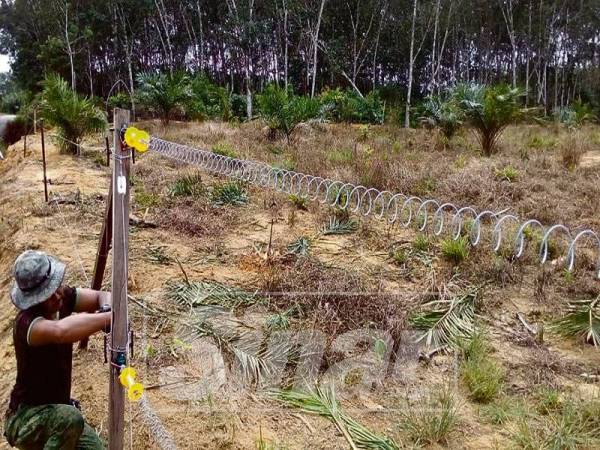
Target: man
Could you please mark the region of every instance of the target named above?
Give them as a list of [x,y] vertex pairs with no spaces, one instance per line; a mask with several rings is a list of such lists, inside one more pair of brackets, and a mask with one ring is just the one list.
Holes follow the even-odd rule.
[[[19,256],[14,265],[15,282],[11,294],[12,303],[20,310],[14,324],[13,337],[17,363],[17,379],[11,394],[10,403],[5,422],[5,436],[10,444],[20,449],[100,449],[104,448],[95,431],[85,422],[81,413],[73,404],[78,403],[70,399],[72,362],[72,344],[109,327],[111,319],[110,310],[111,294],[87,289],[76,289],[62,285],[66,265],[46,253],[28,250]],[[84,313],[72,315],[73,312]]]

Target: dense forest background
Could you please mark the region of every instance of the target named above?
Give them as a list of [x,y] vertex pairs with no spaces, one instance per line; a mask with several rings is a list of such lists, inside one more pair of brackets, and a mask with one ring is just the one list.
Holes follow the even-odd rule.
[[174,72],[180,69],[203,73],[230,91],[250,99],[270,82],[293,88],[296,93],[314,95],[325,88],[343,87],[365,94],[377,88],[385,101],[405,105],[462,81],[490,84],[503,82],[524,88],[526,106],[540,105],[546,113],[579,99],[595,108],[600,106],[600,0],[183,0],[2,0],[0,15],[0,50],[13,56],[11,89],[37,92],[45,73],[58,72],[77,92],[105,98],[119,90],[136,91],[136,74],[157,71]]

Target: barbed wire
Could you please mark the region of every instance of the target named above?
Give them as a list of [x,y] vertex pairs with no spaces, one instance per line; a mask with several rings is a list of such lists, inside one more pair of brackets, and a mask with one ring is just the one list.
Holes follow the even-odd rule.
[[469,206],[462,207],[450,202],[445,202],[377,189],[274,167],[261,162],[234,158],[153,137],[150,138],[149,149],[168,158],[197,166],[213,174],[224,176],[265,188],[269,188],[290,195],[301,196],[328,206],[334,206],[362,216],[372,216],[407,228],[415,224],[420,232],[429,229],[436,235],[440,235],[445,231],[450,233],[455,240],[459,239],[468,223],[467,231],[471,245],[476,246],[483,242],[484,224],[491,224],[492,251],[498,252],[509,233],[509,225],[518,230],[514,236],[513,256],[517,258],[523,256],[527,241],[533,239],[536,232],[540,235],[539,260],[542,265],[548,261],[551,240],[560,235],[567,242],[566,263],[568,272],[574,269],[577,250],[583,241],[587,241],[596,247],[597,256],[595,277],[600,278],[600,236],[594,230],[581,228],[571,229],[561,224],[546,226],[536,220],[524,220],[513,214],[508,213],[509,209],[498,211],[485,210],[480,212]]

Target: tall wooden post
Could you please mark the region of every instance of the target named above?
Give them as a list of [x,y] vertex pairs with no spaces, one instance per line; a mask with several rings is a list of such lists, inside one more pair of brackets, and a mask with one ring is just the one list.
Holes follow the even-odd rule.
[[40,129],[41,129],[41,138],[42,154],[43,170],[44,190],[45,198],[45,202],[47,203],[49,199],[48,198],[47,177],[46,168],[46,159],[45,144],[44,125],[42,121]]
[[124,390],[119,381],[120,367],[127,364],[126,357],[128,341],[128,319],[127,296],[128,266],[129,189],[130,150],[122,145],[121,130],[129,123],[130,115],[129,111],[116,108],[114,112],[114,153],[113,163],[112,234],[113,250],[112,273],[112,312],[110,354],[109,407],[109,450],[119,450],[123,449],[124,423]]

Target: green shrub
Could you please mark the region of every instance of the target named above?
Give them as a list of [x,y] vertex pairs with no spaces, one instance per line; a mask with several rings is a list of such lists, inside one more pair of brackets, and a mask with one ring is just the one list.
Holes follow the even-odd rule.
[[86,97],[82,97],[73,91],[66,81],[56,74],[49,74],[42,83],[43,89],[41,95],[40,112],[47,125],[56,127],[59,138],[59,146],[64,150],[77,154],[78,146],[84,136],[91,133],[105,131],[107,124],[105,113],[93,104],[92,100]]
[[336,122],[381,124],[384,120],[384,106],[377,91],[373,91],[365,97],[360,97],[355,91],[349,90],[344,91],[338,88],[334,90],[324,90],[319,97],[319,101],[321,106],[321,112],[326,119]]
[[190,79],[185,72],[179,71],[174,73],[142,73],[137,76],[137,81],[139,85],[137,92],[138,101],[150,110],[156,112],[160,117],[164,125],[168,125],[174,114],[178,112],[182,114],[191,97]]
[[525,111],[520,105],[519,100],[523,94],[521,90],[504,84],[493,86],[486,86],[475,84],[460,84],[454,90],[453,96],[462,109],[466,117],[477,133],[484,156],[490,156],[498,152],[498,140],[507,126],[521,118]]
[[291,135],[297,126],[302,122],[318,117],[319,113],[319,105],[318,101],[304,96],[297,96],[274,84],[269,84],[261,94],[257,96],[257,100],[260,110],[260,117],[265,120],[273,136],[278,133],[283,133],[289,143]]
[[469,240],[466,236],[462,236],[457,239],[449,238],[442,240],[441,245],[441,249],[443,257],[449,261],[456,265],[460,264],[469,254],[469,250],[470,246]]
[[526,412],[522,404],[517,399],[504,397],[496,402],[482,405],[479,412],[485,421],[495,425],[503,425],[517,418],[522,417],[526,414]]
[[226,89],[215,84],[205,74],[198,74],[191,79],[190,84],[191,95],[186,107],[186,111],[188,116],[193,119],[220,118],[225,121],[231,120],[232,114],[229,93]]
[[124,92],[120,92],[116,94],[109,97],[106,103],[107,107],[108,107],[109,111],[115,108],[130,109],[132,105],[130,97],[128,93]]

